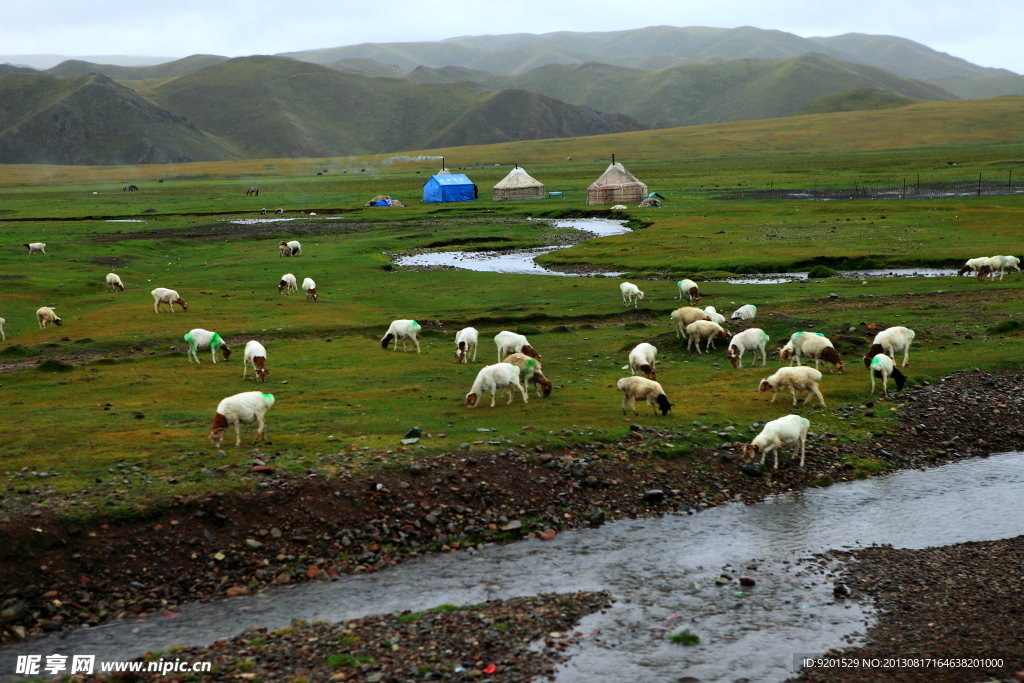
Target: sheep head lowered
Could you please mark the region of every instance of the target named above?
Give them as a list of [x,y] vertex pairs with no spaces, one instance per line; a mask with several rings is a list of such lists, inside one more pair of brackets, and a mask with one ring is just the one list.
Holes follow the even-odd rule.
[[863,361],[866,368],[870,369],[872,359],[877,355],[884,352],[883,347],[879,344],[872,344],[863,358]]
[[754,460],[758,456],[760,452],[760,448],[757,444],[749,443],[745,445],[743,455],[744,459],[749,462]]
[[656,371],[650,364],[645,363],[640,365],[638,369],[646,378],[656,382]]
[[971,270],[970,266],[964,265],[965,266],[961,267],[957,273],[958,276],[962,276],[967,274],[971,272]]
[[394,335],[388,332],[381,340],[381,345],[384,350],[388,349],[390,342],[394,339]]
[[187,312],[188,310],[188,305],[184,300],[179,297],[180,298],[176,299],[174,303],[178,304],[182,309],[183,311]]
[[224,360],[228,360],[232,354],[232,350],[226,344],[222,344],[220,348],[223,356]]
[[209,438],[214,448],[219,448],[226,428],[228,424],[227,418],[222,413],[216,413],[213,422],[211,426],[211,430],[209,434]]
[[479,398],[479,394],[470,392],[466,395],[465,399],[466,407],[473,408],[477,406]]
[[832,347],[828,347],[823,349],[820,355],[821,360],[834,366],[838,374],[844,374],[844,364],[838,352]]
[[672,402],[671,404],[665,394],[659,394],[655,399],[659,409],[661,410],[663,416],[666,416],[671,409],[674,405]]
[[541,356],[531,345],[527,344],[522,347],[520,352],[528,356],[538,360],[542,360]]
[[740,359],[739,351],[736,346],[730,345],[727,350],[726,355],[726,359],[731,363],[732,367],[736,368]]
[[760,393],[765,393],[772,390],[772,387],[768,379],[769,378],[763,378],[759,384],[758,391]]
[[542,394],[545,398],[550,396],[553,388],[553,384],[546,376],[539,372],[538,372],[533,375],[533,380],[542,387]]

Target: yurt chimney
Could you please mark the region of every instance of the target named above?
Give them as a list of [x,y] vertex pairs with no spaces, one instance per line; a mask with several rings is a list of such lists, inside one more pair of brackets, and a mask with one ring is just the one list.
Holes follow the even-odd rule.
[[444,170],[445,166],[445,161],[443,156],[442,158],[442,162],[441,169]]
[[613,152],[612,157],[612,165],[616,164],[615,163],[615,155]]

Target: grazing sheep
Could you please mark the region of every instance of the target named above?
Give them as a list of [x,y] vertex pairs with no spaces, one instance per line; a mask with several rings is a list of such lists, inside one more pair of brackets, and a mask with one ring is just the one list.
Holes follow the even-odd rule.
[[501,331],[493,338],[497,348],[498,361],[500,362],[508,355],[514,353],[522,353],[538,360],[542,359],[538,352],[531,346],[525,336],[509,331]]
[[696,341],[696,348],[699,355],[701,353],[700,348],[700,342],[705,339],[705,351],[715,348],[714,343],[714,339],[719,336],[727,341],[732,337],[730,333],[717,323],[711,321],[699,320],[692,323],[686,327],[686,332],[689,338],[687,348],[688,352]]
[[219,448],[226,428],[230,425],[234,425],[236,433],[236,447],[241,446],[240,427],[241,423],[258,422],[258,429],[253,444],[265,441],[267,424],[264,415],[274,404],[275,400],[273,395],[257,391],[250,391],[237,394],[219,401],[210,431],[209,438],[214,448]]
[[818,385],[822,377],[820,372],[808,366],[800,366],[798,367],[782,367],[769,377],[761,380],[758,390],[761,394],[770,390],[774,392],[771,403],[776,400],[778,392],[786,389],[790,390],[793,397],[793,405],[797,406],[796,391],[808,391],[807,395],[804,401],[805,406],[812,396],[816,396],[822,406],[826,405]]
[[259,194],[259,188],[257,187],[251,187],[247,189],[246,194],[247,197],[251,195],[258,196]]
[[46,244],[37,242],[38,243],[23,243],[24,247],[28,248],[29,252],[28,253],[30,256],[35,253],[40,253],[44,256],[46,254],[45,249]]
[[745,304],[732,313],[731,318],[733,320],[745,320],[754,319],[756,316],[757,309],[755,305]]
[[506,357],[502,362],[514,365],[520,368],[521,372],[521,381],[524,388],[526,388],[528,393],[529,384],[531,379],[536,388],[538,397],[548,397],[553,389],[553,383],[543,375],[541,363],[534,358],[528,356],[522,353],[513,353]]
[[721,324],[725,324],[726,320],[725,316],[719,314],[714,306],[706,306],[704,312],[709,316],[712,321]]
[[160,313],[159,305],[163,304],[167,304],[170,312],[174,313],[174,303],[179,304],[183,310],[187,312],[188,306],[186,302],[182,300],[176,291],[169,289],[160,287],[152,290],[151,294],[154,299],[154,310],[158,313]]
[[260,211],[260,215],[266,215],[267,211],[267,209],[266,208],[262,208]]
[[[627,210],[628,208],[626,205],[618,204],[611,207],[611,210]],[[571,161],[571,157],[567,160]]]
[[279,256],[283,256],[288,257],[301,255],[301,244],[297,241],[292,240],[288,242],[282,241],[279,244]]
[[766,423],[759,434],[750,443],[745,446],[744,455],[748,462],[753,460],[760,452],[761,456],[760,464],[763,465],[769,452],[774,452],[774,464],[773,469],[778,469],[778,449],[783,446],[794,445],[794,458],[798,452],[800,456],[800,467],[804,467],[806,439],[810,424],[809,420],[797,415],[791,414]]
[[677,337],[682,338],[686,338],[686,328],[694,322],[704,320],[711,321],[711,316],[701,309],[692,307],[683,307],[675,310],[669,317],[676,325]]
[[316,303],[318,299],[318,295],[315,281],[307,276],[303,281],[302,288],[306,294],[306,300]]
[[6,341],[6,338],[4,330],[4,325],[7,321],[3,318],[0,318],[0,341]]
[[620,290],[624,304],[627,308],[632,303],[635,309],[637,306],[637,301],[644,299],[644,292],[640,291],[636,286],[631,283],[625,282],[620,284]]
[[1007,271],[1014,270],[1020,273],[1019,263],[1019,259],[1013,256],[995,256],[984,259],[984,264],[978,268],[978,274],[980,280],[990,275],[994,277],[998,272],[1000,282]]
[[528,403],[528,394],[525,388],[520,384],[520,368],[516,365],[505,363],[499,363],[494,365],[486,366],[480,370],[469,392],[465,398],[466,406],[472,408],[476,407],[482,394],[490,391],[492,395],[491,407],[495,407],[495,400],[498,389],[507,388],[508,394],[508,405],[513,402],[515,388],[521,392],[524,403]]
[[864,359],[865,365],[868,366],[871,359],[879,353],[886,352],[894,361],[896,354],[902,351],[904,355],[901,367],[908,367],[909,349],[915,335],[914,331],[902,326],[895,326],[879,332],[875,337]]
[[873,395],[875,390],[875,381],[876,377],[881,378],[885,397],[889,397],[887,386],[890,375],[895,380],[897,387],[897,391],[902,390],[906,382],[906,377],[895,366],[894,362],[890,357],[883,353],[878,353],[870,361],[868,365],[871,378],[871,395]]
[[243,365],[243,379],[246,379],[247,367],[250,364],[254,369],[257,381],[264,382],[269,374],[269,369],[266,368],[266,363],[267,353],[262,344],[255,340],[250,340],[246,345],[244,350]]
[[965,263],[959,270],[957,274],[959,277],[967,274],[977,274],[980,268],[985,265],[988,259],[987,257],[977,257],[979,258],[968,259]]
[[622,411],[625,416],[627,404],[633,410],[634,414],[638,415],[635,405],[637,398],[646,402],[645,416],[650,414],[653,406],[657,404],[655,411],[660,409],[663,416],[667,415],[674,404],[670,403],[662,387],[658,382],[641,377],[633,376],[620,379],[617,383],[617,388],[625,393],[622,403]]
[[638,371],[643,374],[647,379],[656,380],[656,371],[655,371],[657,348],[648,343],[644,342],[637,345],[629,353],[627,365],[622,367],[623,370],[629,369],[632,375],[636,375]]
[[780,362],[781,361],[791,360],[790,366],[795,365],[795,349],[792,340],[791,340],[778,350]]
[[280,215],[284,213],[284,211],[282,208],[278,208],[275,212],[276,215]]
[[293,274],[287,273],[281,277],[278,287],[279,294],[283,291],[287,296],[293,291],[297,293],[298,289],[296,278]]
[[680,301],[685,295],[688,299],[688,303],[692,306],[695,306],[699,304],[700,298],[699,290],[697,284],[693,281],[689,279],[684,279],[677,282]]
[[397,341],[401,339],[403,347],[403,351],[407,351],[407,341],[411,340],[415,346],[418,354],[421,352],[417,337],[421,329],[421,325],[414,320],[400,319],[392,322],[389,327],[385,335],[381,340],[381,347],[386,350],[393,339],[395,340],[395,351],[397,351]]
[[52,307],[41,307],[35,313],[41,329],[45,329],[47,325],[51,323],[62,327],[62,320],[57,316]]
[[472,327],[468,327],[461,330],[456,334],[455,343],[456,344],[455,357],[457,363],[468,363],[469,359],[469,354],[472,353],[472,359],[475,363],[478,344],[478,331]]
[[217,350],[220,349],[225,361],[229,359],[232,351],[218,333],[209,331],[201,328],[195,328],[188,333],[183,337],[189,344],[188,358],[190,363],[194,360],[198,365],[200,362],[196,351],[210,349],[213,363],[217,364]]
[[733,336],[727,349],[726,358],[734,368],[742,368],[742,357],[745,351],[752,351],[755,366],[758,350],[762,357],[762,368],[766,363],[766,345],[770,338],[761,328],[750,328]]
[[118,275],[114,273],[108,273],[105,279],[108,289],[112,291],[115,290],[121,292],[125,291],[125,286]]
[[812,333],[799,331],[791,335],[790,343],[792,344],[793,358],[797,366],[802,365],[803,358],[813,359],[817,370],[820,361],[826,362],[831,374],[833,366],[838,374],[844,374],[844,365],[840,356],[829,339],[820,333]]

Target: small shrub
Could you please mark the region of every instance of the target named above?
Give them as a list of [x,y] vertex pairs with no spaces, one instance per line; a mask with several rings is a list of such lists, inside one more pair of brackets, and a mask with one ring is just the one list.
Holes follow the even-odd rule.
[[420,613],[414,612],[410,612],[399,615],[395,620],[404,624],[411,623],[415,621],[420,617]]
[[692,646],[700,644],[700,638],[696,635],[687,630],[682,631],[682,632],[670,634],[668,638],[673,644],[688,646]]
[[46,359],[37,366],[40,371],[49,372],[67,372],[72,370],[74,366],[55,359]]
[[835,276],[837,271],[828,267],[819,265],[820,266],[815,266],[808,271],[808,278],[814,279],[831,277]]
[[0,350],[0,356],[13,357],[26,357],[30,355],[29,349],[24,346],[19,344],[16,344]]
[[450,604],[443,604],[433,608],[433,612],[440,613],[458,611],[460,608],[457,606]]
[[553,333],[571,333],[572,329],[565,325],[559,325],[552,327],[549,331]]
[[625,323],[624,327],[627,329],[643,329],[647,326],[644,322],[638,321],[632,321]]
[[1014,320],[1006,320],[990,327],[986,330],[990,334],[1006,334],[1021,330],[1024,326],[1020,321]]
[[517,329],[518,333],[524,335],[537,335],[541,333],[540,328],[533,326],[519,326]]

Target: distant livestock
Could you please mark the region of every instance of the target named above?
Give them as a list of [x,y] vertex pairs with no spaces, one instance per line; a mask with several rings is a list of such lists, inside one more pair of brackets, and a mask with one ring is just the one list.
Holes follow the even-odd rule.
[[524,403],[528,403],[528,393],[520,382],[521,369],[516,365],[504,363],[499,363],[494,365],[486,366],[480,370],[465,400],[467,407],[472,408],[477,406],[482,395],[487,392],[492,393],[491,407],[495,407],[495,400],[498,389],[507,389],[509,405],[514,401],[514,390],[519,389]]
[[23,243],[23,246],[29,250],[27,255],[31,255],[35,253],[46,254],[45,249],[46,244],[37,242],[38,243]]
[[478,331],[472,327],[468,327],[459,331],[456,335],[455,341],[456,347],[455,354],[456,362],[462,364],[468,363],[470,353],[472,353],[472,361],[476,361],[478,342]]
[[633,410],[634,414],[638,415],[635,404],[637,399],[644,400],[646,405],[645,415],[649,415],[656,404],[656,411],[661,410],[663,416],[667,415],[674,404],[670,403],[662,387],[658,382],[637,376],[621,378],[617,383],[618,390],[625,392],[622,404],[622,413],[626,414],[627,405]]
[[297,294],[298,288],[296,278],[293,274],[287,273],[281,277],[278,287],[279,293],[284,292],[286,295],[293,291]]
[[767,378],[761,380],[758,390],[761,394],[770,391],[774,392],[771,402],[775,401],[780,390],[790,390],[793,398],[793,406],[797,405],[796,391],[806,391],[807,395],[804,401],[805,405],[809,402],[812,396],[816,396],[821,405],[825,407],[825,402],[818,385],[823,375],[817,370],[808,366],[799,366],[797,367],[783,367]]
[[118,275],[114,273],[108,273],[104,279],[109,290],[122,292],[125,290],[125,286]]
[[684,295],[688,299],[688,303],[692,306],[699,304],[700,298],[699,290],[697,285],[694,281],[687,279],[678,281],[679,299],[683,299]]
[[160,313],[160,306],[165,303],[168,307],[170,312],[174,313],[174,303],[180,305],[183,311],[187,312],[188,308],[187,304],[178,294],[175,290],[160,287],[152,290],[151,294],[154,299],[154,308],[155,312]]
[[640,291],[638,287],[628,282],[620,283],[620,290],[624,304],[627,308],[632,303],[635,309],[637,306],[637,301],[644,299],[644,292]]
[[302,284],[302,288],[305,292],[307,301],[317,302],[318,298],[318,295],[315,281],[312,278],[306,277]]
[[395,341],[395,351],[397,351],[397,342],[401,339],[403,347],[403,351],[407,351],[407,342],[411,340],[415,346],[417,353],[421,352],[417,337],[422,328],[420,324],[414,320],[400,319],[392,322],[389,327],[385,335],[380,342],[383,349],[387,349],[391,341]]
[[41,329],[45,329],[51,323],[57,326],[62,326],[62,320],[57,316],[52,307],[42,307],[37,310],[36,315],[38,321]]
[[185,334],[184,338],[189,344],[188,358],[189,362],[201,363],[196,352],[210,350],[213,364],[217,364],[217,351],[220,350],[225,361],[229,359],[232,351],[218,333],[209,331],[201,328],[196,328]]
[[241,423],[258,422],[258,429],[253,443],[258,443],[265,440],[267,424],[264,415],[274,404],[275,400],[273,395],[255,391],[240,393],[222,400],[218,405],[210,431],[209,438],[214,448],[219,448],[225,431],[228,426],[234,425],[236,433],[236,447],[241,446],[240,427]]
[[6,341],[6,338],[4,330],[4,325],[7,321],[3,318],[0,318],[0,341]]
[[301,255],[301,244],[297,241],[281,241],[279,244],[279,255],[286,257],[298,256]]
[[252,365],[258,381],[264,382],[269,374],[269,370],[266,366],[267,353],[265,347],[256,340],[250,340],[245,346],[243,360],[243,380],[246,376],[247,366]]
[[257,187],[249,187],[246,192],[246,196],[258,196],[259,194],[259,188]]
[[123,192],[134,192],[139,190],[139,188],[135,185],[128,185],[123,187]]

